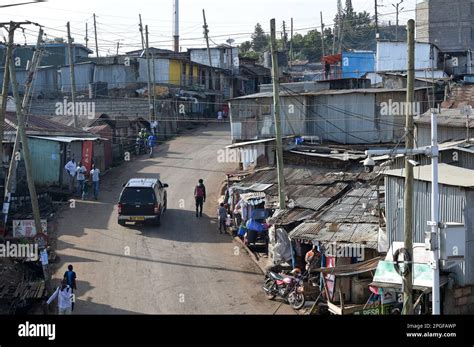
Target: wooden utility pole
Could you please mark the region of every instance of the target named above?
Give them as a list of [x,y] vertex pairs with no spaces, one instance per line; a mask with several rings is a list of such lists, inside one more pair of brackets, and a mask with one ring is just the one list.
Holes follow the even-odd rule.
[[[405,232],[404,239],[404,246],[409,259],[405,259],[405,266],[408,270],[403,277],[403,292],[404,296],[403,315],[409,315],[413,314],[413,264],[408,261],[413,261],[413,194],[414,178],[413,167],[409,160],[412,158],[406,155],[405,162],[405,174],[406,178],[405,182],[404,201],[404,228]],[[413,105],[414,101],[414,85],[415,63],[415,24],[414,20],[408,20],[408,33],[407,37],[408,45],[407,91],[407,105]],[[406,107],[407,111],[406,116],[406,151],[414,149],[414,124],[412,110],[413,107]]]
[[323,14],[321,10],[320,14],[321,22],[321,33],[322,49],[322,55],[324,58],[325,54],[325,50],[324,35],[324,31]]
[[94,12],[93,16],[94,24],[94,33],[95,39],[96,53],[97,59],[99,56],[98,39],[97,34],[97,29],[96,16]]
[[206,41],[207,48],[209,61],[209,66],[212,67],[212,60],[210,48],[209,41],[209,32],[206,18],[205,11],[203,8],[203,14],[204,24],[203,29],[204,27],[204,34]]
[[293,52],[293,46],[294,28],[294,22],[292,17],[291,19],[291,25],[290,42],[290,67],[291,69],[292,65],[294,59]]
[[86,21],[86,26],[85,30],[86,30],[85,40],[86,48],[88,48],[88,40],[89,42],[88,33],[88,24]]
[[117,50],[116,55],[118,56],[119,55],[120,41],[118,41],[117,44]]
[[275,126],[276,132],[276,145],[277,167],[278,174],[279,196],[279,208],[282,210],[286,208],[285,182],[284,173],[283,150],[280,113],[280,93],[279,78],[278,55],[276,37],[276,26],[275,19],[272,19],[270,23],[271,29],[271,42],[272,64],[273,92]]
[[145,26],[145,31],[146,49],[145,51],[147,63],[148,83],[148,90],[149,112],[149,117],[151,123],[154,119],[154,105],[152,105],[152,96],[151,69],[150,63],[149,44],[149,36],[148,25]]
[[[14,23],[10,23],[8,31],[8,41],[6,53],[4,72],[3,82],[2,89],[2,94],[0,114],[0,124],[4,124],[8,101],[9,87],[10,81],[9,70],[9,66],[10,60],[12,56],[14,40],[14,31],[16,26]],[[3,162],[3,146],[0,146],[0,159],[2,173],[4,171]],[[3,128],[0,132],[0,144],[4,143],[3,142],[4,134]]]
[[67,25],[68,44],[69,66],[70,73],[71,89],[71,99],[73,106],[73,120],[74,128],[77,128],[78,126],[77,116],[76,111],[76,91],[75,70],[75,66],[73,50],[74,50],[73,44],[73,40],[71,36],[70,27],[70,22],[68,22]]
[[378,4],[378,0],[375,0],[375,27],[376,39],[378,39],[379,34],[379,30],[378,9],[379,5]]
[[400,6],[404,1],[405,0],[401,0],[400,2],[396,4],[392,4],[392,6],[394,6],[396,10],[396,39],[398,42],[398,36],[399,18],[399,13],[404,9],[403,6],[400,10]]
[[[25,86],[30,90],[26,92],[22,103],[19,96],[18,85],[13,59],[10,59],[10,77],[12,84],[13,95],[15,99],[18,126],[17,131],[17,139],[19,136],[22,146],[22,151],[25,164],[28,187],[30,195],[32,210],[36,229],[38,233],[43,232],[38,201],[32,170],[31,159],[25,127],[24,111],[28,102],[28,98],[30,93],[33,82],[33,78],[28,78],[27,80],[29,85]],[[34,74],[39,62],[39,56],[36,52],[39,51],[42,40],[43,31],[41,28],[40,30],[34,59],[37,61],[32,61],[30,73]],[[12,157],[12,162],[16,162],[16,158]]]
[[139,14],[139,29],[141,37],[142,49],[143,50],[145,50],[145,43],[143,31],[143,27],[141,14]]

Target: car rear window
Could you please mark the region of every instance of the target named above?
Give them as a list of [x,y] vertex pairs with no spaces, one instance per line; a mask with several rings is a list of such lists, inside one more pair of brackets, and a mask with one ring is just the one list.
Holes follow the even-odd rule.
[[125,204],[129,203],[131,204],[140,202],[141,203],[155,203],[155,199],[154,190],[151,188],[127,188],[123,191],[120,202]]

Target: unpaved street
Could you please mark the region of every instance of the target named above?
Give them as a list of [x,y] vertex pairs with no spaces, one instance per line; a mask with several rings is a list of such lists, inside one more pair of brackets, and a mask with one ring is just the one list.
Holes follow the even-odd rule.
[[[87,201],[78,201],[75,207],[61,212],[57,226],[57,251],[60,258],[59,268],[55,275],[55,283],[61,278],[68,264],[73,264],[78,277],[78,292],[75,314],[272,314],[279,308],[279,303],[265,299],[261,286],[263,277],[260,271],[244,251],[238,248],[229,235],[219,235],[215,219],[217,206],[218,191],[225,177],[224,170],[234,168],[234,164],[226,166],[217,162],[217,151],[230,142],[228,125],[219,124],[201,128],[180,136],[160,147],[152,160],[147,157],[127,163],[115,169],[103,178],[99,202]],[[117,224],[116,204],[123,184],[131,178],[153,177],[159,173],[163,182],[169,184],[168,195],[168,210],[163,218],[161,227],[122,227]],[[193,189],[199,178],[204,178],[208,192],[208,200],[205,206],[205,218],[197,219],[194,214]],[[286,305],[282,305],[277,313],[292,313]]]

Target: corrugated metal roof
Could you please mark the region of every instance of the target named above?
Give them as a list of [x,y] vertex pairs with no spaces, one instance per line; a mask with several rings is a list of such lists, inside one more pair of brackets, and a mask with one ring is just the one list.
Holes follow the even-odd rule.
[[65,143],[69,143],[79,141],[79,142],[86,141],[92,141],[101,140],[101,138],[97,137],[81,137],[83,138],[75,137],[69,137],[53,136],[49,137],[45,136],[31,136],[29,137],[34,138],[52,141]]
[[[461,114],[461,109],[441,109],[441,113],[437,117],[438,122],[438,126],[461,127],[466,128],[467,122],[467,117],[462,115]],[[431,125],[431,112],[429,111],[417,117],[414,117],[415,124],[427,124]],[[470,127],[474,129],[474,120],[470,117]]]
[[319,272],[326,274],[331,274],[340,277],[351,276],[368,272],[376,270],[379,263],[384,257],[377,257],[364,262],[347,265],[340,265],[335,267],[329,268],[323,268],[313,270]]
[[[438,168],[439,180],[440,184],[463,187],[474,187],[474,170],[471,170],[445,164],[439,164]],[[427,166],[415,167],[414,170],[414,174],[415,180],[418,180],[430,182],[432,181],[432,165],[425,165]],[[399,177],[405,177],[405,169],[396,169],[394,170],[389,170],[384,173],[385,175]]]
[[313,218],[317,213],[311,210],[307,209],[296,208],[294,209],[279,210],[268,220],[269,224],[283,226],[291,224],[297,222],[299,222]]
[[377,249],[379,225],[375,224],[359,223],[361,224],[350,224],[346,223],[340,224],[316,222],[305,222],[296,227],[290,234],[290,238],[299,240],[312,241],[317,241],[323,243],[342,243],[363,244],[366,248]]
[[[289,97],[308,96],[331,95],[365,94],[392,93],[397,93],[406,92],[406,89],[400,89],[378,88],[369,88],[367,89],[347,89],[337,90],[331,89],[319,91],[299,93],[284,91],[280,91],[280,97]],[[238,100],[255,99],[262,98],[273,98],[273,92],[262,92],[234,98],[229,101]],[[429,87],[419,87],[414,90],[425,90]]]

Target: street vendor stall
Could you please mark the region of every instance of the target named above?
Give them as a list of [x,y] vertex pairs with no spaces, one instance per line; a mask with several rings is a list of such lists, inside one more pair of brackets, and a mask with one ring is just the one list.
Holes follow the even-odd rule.
[[[364,262],[354,264],[320,268],[313,271],[320,272],[323,283],[324,291],[328,306],[329,312],[336,315],[349,315],[374,309],[378,307],[378,303],[373,300],[374,296],[370,292],[367,286],[364,292],[360,293],[361,288],[351,285],[350,290],[344,290],[342,284],[342,279],[352,279],[354,284],[360,275],[371,273],[376,270],[379,263],[383,257],[377,257]],[[347,297],[352,297],[351,303],[347,301]]]

